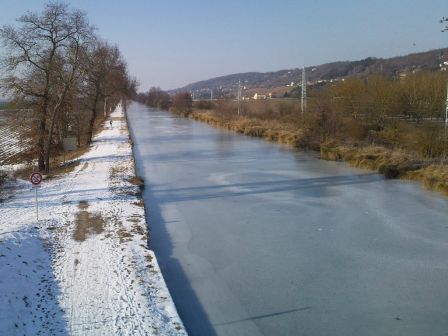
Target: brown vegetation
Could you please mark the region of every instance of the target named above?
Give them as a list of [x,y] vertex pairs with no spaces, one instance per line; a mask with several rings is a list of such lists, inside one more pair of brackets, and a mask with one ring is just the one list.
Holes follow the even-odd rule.
[[448,195],[448,166],[445,164],[435,164],[407,173],[405,176],[406,178],[416,180],[423,181],[424,185],[427,189],[438,191]]
[[87,201],[80,201],[78,206],[80,210],[77,214],[76,219],[76,224],[75,229],[73,233],[73,237],[75,241],[81,242],[86,240],[89,235],[99,234],[103,232],[105,222],[102,216],[98,214],[90,214],[87,209],[88,209],[89,205]]
[[137,96],[137,100],[142,103],[151,107],[158,108],[164,110],[168,110],[171,105],[171,96],[166,92],[157,87],[151,87],[147,93],[142,93]]
[[186,92],[182,92],[184,93],[178,93],[173,97],[171,109],[173,112],[179,115],[188,116],[192,111],[193,103],[192,98],[190,94]]
[[[90,145],[88,142],[86,137],[83,137],[81,144],[76,150],[65,152],[60,148],[55,149],[50,161],[52,169],[46,178],[53,178],[73,171],[80,163],[79,157],[86,153],[90,149]],[[23,167],[14,171],[13,176],[27,180],[29,176],[35,169],[33,162],[32,163],[33,157],[32,153],[25,152],[18,159],[17,163],[23,163],[27,164]],[[102,116],[96,120],[93,133],[98,132],[101,128],[106,118]],[[81,170],[85,169],[89,163],[85,163]]]
[[357,167],[375,170],[390,178],[401,178],[422,180],[427,188],[447,193],[448,175],[447,171],[448,141],[443,125],[444,100],[446,92],[447,74],[442,72],[418,72],[396,79],[377,75],[362,79],[351,78],[334,84],[310,90],[307,112],[302,115],[299,108],[300,104],[298,100],[278,99],[259,101],[243,101],[241,107],[242,114],[238,115],[236,102],[229,100],[217,100],[207,110],[202,103],[197,103],[190,117],[223,128],[247,135],[255,136],[290,145],[297,148],[319,150],[323,159],[346,161]]

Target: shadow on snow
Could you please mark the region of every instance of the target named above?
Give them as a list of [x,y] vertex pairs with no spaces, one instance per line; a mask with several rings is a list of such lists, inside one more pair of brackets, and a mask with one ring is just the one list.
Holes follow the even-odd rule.
[[44,240],[40,239],[37,229],[26,232],[17,232],[10,239],[0,241],[0,303],[0,335],[68,335],[66,317],[57,300],[61,293],[53,274],[51,257]]

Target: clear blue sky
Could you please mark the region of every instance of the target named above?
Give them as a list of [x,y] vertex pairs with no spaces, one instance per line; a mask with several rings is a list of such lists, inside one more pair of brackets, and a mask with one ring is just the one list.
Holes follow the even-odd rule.
[[[448,47],[448,32],[440,33],[442,26],[438,20],[443,16],[448,16],[448,0],[442,0],[271,0],[166,0],[110,0],[106,1],[74,0],[69,2],[72,6],[86,11],[92,23],[98,27],[99,34],[111,42],[118,44],[128,63],[132,74],[137,77],[141,84],[140,90],[145,90],[152,86],[159,86],[165,89],[172,89],[195,81],[238,72],[259,71],[270,71],[314,65],[340,60],[355,60],[370,56],[389,57],[437,48]],[[40,10],[45,2],[33,0],[1,0],[0,24],[11,23],[26,10]]]

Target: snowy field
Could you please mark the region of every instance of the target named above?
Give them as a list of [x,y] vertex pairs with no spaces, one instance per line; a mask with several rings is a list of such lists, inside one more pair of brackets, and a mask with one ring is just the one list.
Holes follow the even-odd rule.
[[[12,112],[2,111],[0,109],[0,166],[10,165],[16,163],[17,159],[19,155],[30,147],[31,141],[20,136],[20,134],[17,129],[17,125],[11,125]],[[20,118],[26,120],[23,116],[26,112],[20,113]],[[24,121],[21,127],[30,127]],[[15,119],[16,123],[20,124],[20,120]]]
[[6,203],[0,203],[0,323],[0,335],[182,335],[186,334],[165,284],[153,252],[147,249],[147,232],[144,209],[138,198],[139,188],[133,183],[134,171],[132,151],[123,110],[119,107],[112,115],[113,125],[106,124],[103,131],[97,135],[89,152],[81,157],[79,164],[73,171],[63,176],[44,181],[39,189],[39,221],[36,221],[34,192],[26,181],[18,181],[18,193]]

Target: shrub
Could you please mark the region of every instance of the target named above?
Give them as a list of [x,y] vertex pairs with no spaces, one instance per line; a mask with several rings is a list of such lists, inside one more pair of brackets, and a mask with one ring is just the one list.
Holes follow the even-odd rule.
[[209,100],[201,100],[197,102],[196,101],[195,106],[196,108],[202,110],[212,110],[214,106],[213,102]]
[[448,139],[445,138],[444,132],[442,127],[435,125],[428,125],[421,128],[417,135],[417,149],[421,155],[427,158],[434,158],[441,157],[447,154]]
[[298,114],[300,113],[299,108],[299,104],[295,101],[291,102],[282,102],[278,103],[277,108],[279,114],[283,116],[283,115]]
[[346,133],[348,138],[355,141],[361,141],[366,139],[369,133],[369,129],[367,125],[357,120],[351,119],[347,121],[346,120],[345,125]]
[[236,106],[234,102],[233,101],[225,100],[220,100],[216,102],[215,106],[215,110],[220,117],[223,118],[227,119],[236,112]]
[[314,134],[319,135],[321,144],[322,143],[332,139],[340,137],[343,126],[343,120],[340,114],[327,101],[323,101],[317,103],[310,112],[304,114],[304,121],[306,128],[310,130]]
[[182,93],[179,93],[174,96],[172,104],[172,111],[176,113],[181,115],[188,116],[192,111],[193,103],[192,98],[190,94],[186,92]]

